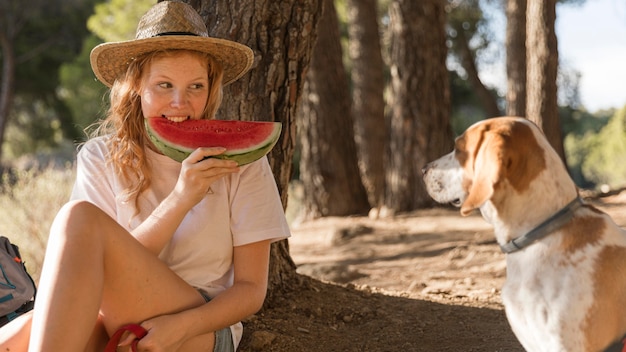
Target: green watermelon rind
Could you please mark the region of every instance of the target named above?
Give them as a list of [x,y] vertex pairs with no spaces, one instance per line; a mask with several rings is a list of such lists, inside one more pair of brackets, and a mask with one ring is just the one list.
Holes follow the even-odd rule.
[[[262,145],[258,144],[250,148],[233,150],[227,150],[223,153],[212,157],[219,159],[236,161],[240,167],[241,166],[251,163],[265,156],[275,145],[280,137],[282,126],[280,123],[275,123],[275,127],[272,134],[265,139],[266,143]],[[161,140],[156,136],[149,126],[147,118],[145,122],[147,132],[150,139],[157,149],[167,156],[176,161],[181,162],[189,156],[195,149],[192,149],[176,146]]]

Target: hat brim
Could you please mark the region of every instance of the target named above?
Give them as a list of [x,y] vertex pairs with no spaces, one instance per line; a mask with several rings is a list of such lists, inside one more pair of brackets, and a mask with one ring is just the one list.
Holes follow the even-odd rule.
[[155,37],[118,42],[103,43],[95,47],[90,53],[90,61],[93,72],[101,82],[110,87],[117,78],[126,71],[129,64],[136,58],[148,52],[167,49],[183,49],[204,52],[212,56],[222,65],[224,70],[223,85],[227,85],[239,78],[249,70],[253,62],[253,52],[249,47],[232,41],[216,38],[187,35],[176,35]]

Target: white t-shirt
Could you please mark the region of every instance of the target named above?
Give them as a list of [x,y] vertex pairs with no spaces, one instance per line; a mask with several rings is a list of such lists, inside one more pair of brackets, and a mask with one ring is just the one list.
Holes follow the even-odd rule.
[[[276,241],[289,237],[290,233],[274,178],[266,157],[241,167],[239,172],[219,180],[211,186],[212,194],[207,194],[203,200],[191,209],[159,256],[171,269],[192,286],[204,290],[212,298],[233,284],[233,247],[269,239]],[[124,194],[125,185],[106,161],[108,150],[104,136],[88,140],[77,155],[77,177],[71,198],[88,200],[99,207],[129,231],[140,225],[173,189],[177,181],[181,163],[147,149],[147,159],[151,169],[152,178],[150,187],[139,196],[140,213],[135,215],[134,201],[127,201]],[[236,348],[242,336],[242,327],[240,323],[231,327]]]

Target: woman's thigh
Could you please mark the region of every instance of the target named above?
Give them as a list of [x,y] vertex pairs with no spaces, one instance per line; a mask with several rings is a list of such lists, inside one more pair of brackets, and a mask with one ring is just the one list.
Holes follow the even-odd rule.
[[[87,202],[83,202],[78,205],[87,208],[78,212],[75,216],[87,216],[90,221],[92,233],[84,233],[85,236],[99,236],[102,244],[103,274],[102,299],[100,310],[102,320],[109,334],[122,325],[128,323],[139,323],[147,319],[160,315],[178,312],[201,305],[205,301],[197,291],[183,280],[155,255],[149,251],[113,219],[96,207]],[[66,221],[73,221],[71,215]]]

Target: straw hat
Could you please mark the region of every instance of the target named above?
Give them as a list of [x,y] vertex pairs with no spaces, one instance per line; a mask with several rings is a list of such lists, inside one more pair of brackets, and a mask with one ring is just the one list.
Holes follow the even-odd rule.
[[157,50],[168,49],[188,49],[207,53],[214,57],[224,67],[223,85],[230,83],[240,77],[250,69],[253,61],[253,52],[249,47],[229,40],[209,37],[207,28],[202,18],[192,7],[185,3],[173,1],[163,1],[155,5],[143,16],[139,22],[134,40],[104,43],[97,46],[91,51],[90,60],[92,69],[96,76],[101,82],[110,87],[117,77],[125,73],[129,64],[136,58],[142,54]]

